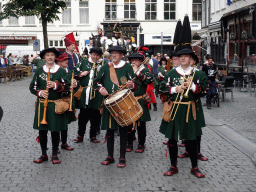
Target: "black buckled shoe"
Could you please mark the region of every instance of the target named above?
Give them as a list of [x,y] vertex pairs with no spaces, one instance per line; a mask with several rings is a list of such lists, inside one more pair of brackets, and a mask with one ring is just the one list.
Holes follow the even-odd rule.
[[107,156],[109,157],[105,158],[107,159],[100,163],[103,165],[108,165],[115,162],[114,158]]
[[121,159],[120,157],[119,162],[117,166],[118,168],[122,168],[126,167],[126,163],[125,165],[126,161],[126,160],[122,158]]
[[61,144],[61,149],[64,149],[70,151],[71,151],[75,149],[69,146],[67,145],[69,144]]
[[204,156],[200,153],[198,155],[198,159],[202,161],[208,161],[208,158]]
[[137,149],[136,148],[135,153],[143,153],[146,147],[141,145],[139,145]]
[[128,144],[126,148],[126,152],[131,152],[133,149],[133,145]]
[[89,140],[94,143],[99,143],[100,141],[95,138],[97,137],[93,137]]
[[205,177],[205,174],[201,173],[201,172],[198,167],[193,168],[191,169],[191,173],[195,175],[196,177],[201,178]]
[[55,164],[60,164],[61,162],[57,156],[52,156],[52,163]]
[[41,155],[39,158],[34,160],[33,162],[36,163],[40,164],[41,163],[45,161],[48,161],[48,156],[46,155]]
[[171,166],[169,170],[162,175],[167,176],[171,176],[176,173],[178,173],[178,168],[173,166]]
[[83,142],[83,137],[82,137],[78,135],[76,139],[73,139],[73,141],[77,143],[82,142]]

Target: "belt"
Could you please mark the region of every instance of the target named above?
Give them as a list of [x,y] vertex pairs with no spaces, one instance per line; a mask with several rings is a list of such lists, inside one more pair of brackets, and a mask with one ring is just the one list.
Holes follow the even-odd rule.
[[186,119],[187,124],[188,122],[189,113],[190,109],[190,106],[192,106],[192,115],[194,120],[196,120],[196,111],[195,102],[193,99],[192,101],[184,102],[177,102],[173,101],[174,104],[183,104],[188,105]]

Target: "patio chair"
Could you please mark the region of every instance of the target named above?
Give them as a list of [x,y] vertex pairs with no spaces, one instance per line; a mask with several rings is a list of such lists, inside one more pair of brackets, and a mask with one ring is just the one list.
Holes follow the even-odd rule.
[[223,78],[224,82],[223,86],[221,87],[219,87],[219,91],[222,92],[222,100],[225,101],[226,93],[229,92],[231,93],[231,98],[233,102],[234,100],[233,92],[234,86],[234,77],[227,76]]

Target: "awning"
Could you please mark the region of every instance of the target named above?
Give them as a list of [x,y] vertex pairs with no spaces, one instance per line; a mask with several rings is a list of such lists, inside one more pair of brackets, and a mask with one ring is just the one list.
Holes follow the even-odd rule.
[[203,41],[205,40],[203,39],[201,39],[197,41],[192,44],[192,48],[194,46],[196,46],[202,42]]

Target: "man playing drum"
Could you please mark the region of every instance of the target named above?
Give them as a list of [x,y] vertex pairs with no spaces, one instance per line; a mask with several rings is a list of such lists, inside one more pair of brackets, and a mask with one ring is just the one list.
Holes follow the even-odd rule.
[[[160,132],[164,134],[169,139],[168,143],[171,165],[169,171],[165,172],[163,176],[171,176],[178,172],[177,163],[177,154],[178,150],[177,141],[181,139],[186,139],[185,145],[188,152],[189,153],[192,166],[191,173],[200,178],[205,176],[205,174],[201,173],[198,167],[197,136],[202,135],[202,127],[205,127],[205,123],[203,111],[201,103],[200,98],[202,91],[206,89],[208,81],[206,75],[200,71],[192,70],[190,65],[194,52],[188,48],[184,48],[176,54],[180,57],[180,66],[176,68],[169,71],[166,75],[163,81],[160,86],[161,91],[168,93],[169,97],[168,102],[170,103],[171,113],[169,114],[167,119],[163,117],[162,122],[160,126]],[[184,93],[186,93],[188,88],[188,97],[186,98]],[[192,76],[193,79],[187,78]]]
[[[153,80],[153,76],[150,72],[148,68],[142,64],[142,63],[145,58],[143,54],[137,53],[133,53],[133,54],[129,56],[130,63],[132,64],[136,77],[137,90],[134,93],[134,95],[143,109],[143,114],[140,118],[136,123],[137,127],[139,144],[137,149],[134,151],[137,153],[141,153],[143,152],[145,148],[146,132],[146,121],[151,121],[151,119],[148,107],[148,103],[150,102],[150,98],[147,94],[146,92],[147,88],[147,85],[151,84]],[[131,131],[129,131],[128,134],[128,144],[126,150],[127,152],[131,152],[133,149],[133,135]]]
[[[94,87],[99,93],[105,97],[117,91],[121,87],[118,85],[126,86],[130,89],[135,90],[137,85],[131,80],[135,76],[133,70],[132,66],[130,64],[123,61],[121,59],[126,52],[126,50],[121,47],[117,46],[112,46],[109,50],[111,57],[112,62],[107,65],[103,65],[94,81]],[[110,165],[108,164],[114,163],[114,132],[117,126],[119,126],[117,122],[113,117],[108,110],[104,104],[103,109],[102,121],[101,130],[107,130],[106,137],[107,143],[108,157],[100,164],[106,165]],[[120,155],[118,167],[126,167],[126,162],[125,158],[127,141],[127,132],[129,128],[130,130],[132,125],[127,126],[119,127],[120,135]]]
[[[80,81],[80,85],[82,86],[82,90],[80,98],[79,105],[80,111],[78,121],[78,135],[76,139],[73,140],[78,143],[83,141],[87,123],[89,120],[91,124],[90,131],[90,141],[94,143],[99,143],[100,141],[96,139],[96,135],[97,127],[100,126],[101,120],[101,115],[99,109],[102,103],[103,99],[102,95],[98,92],[93,89],[93,83],[94,79],[98,74],[101,67],[102,67],[102,61],[100,59],[102,55],[102,51],[101,48],[95,47],[90,49],[91,58],[87,59],[87,58],[81,61],[80,67],[75,68],[75,73]],[[106,61],[103,62],[107,65]]]

